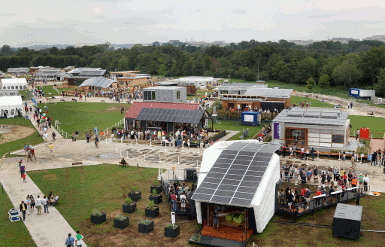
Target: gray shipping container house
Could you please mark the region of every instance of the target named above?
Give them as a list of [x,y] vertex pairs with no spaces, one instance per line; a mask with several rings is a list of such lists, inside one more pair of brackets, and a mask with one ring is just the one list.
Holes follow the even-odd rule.
[[144,102],[159,102],[178,103],[187,103],[187,91],[186,87],[163,86],[159,86],[157,87],[152,87],[144,88],[143,90]]
[[338,203],[335,212],[333,222],[333,235],[339,237],[349,238],[354,239],[359,239],[361,231],[361,225],[362,211],[363,207],[361,206],[352,205],[340,203]]

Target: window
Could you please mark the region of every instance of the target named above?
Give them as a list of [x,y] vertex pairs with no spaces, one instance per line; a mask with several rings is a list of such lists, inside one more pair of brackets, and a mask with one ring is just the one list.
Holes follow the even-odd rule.
[[144,100],[151,100],[151,92],[149,91],[144,91]]
[[177,100],[180,100],[180,91],[178,91],[176,92]]
[[332,135],[332,143],[344,143],[344,135]]
[[14,115],[14,109],[11,110],[11,115]]
[[18,86],[15,86],[15,89],[18,89]]
[[152,95],[151,99],[154,100],[156,100],[156,96],[155,91],[151,91],[151,95]]
[[11,86],[11,89],[14,89],[14,86]]
[[228,90],[223,90],[222,89],[221,94],[228,94]]

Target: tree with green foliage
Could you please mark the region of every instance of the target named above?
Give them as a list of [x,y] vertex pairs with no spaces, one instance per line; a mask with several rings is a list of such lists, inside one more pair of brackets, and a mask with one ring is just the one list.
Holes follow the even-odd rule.
[[119,61],[117,69],[119,71],[124,71],[129,70],[128,62],[127,58],[123,57],[119,60]]
[[163,64],[162,63],[159,67],[158,71],[159,75],[160,75],[164,76],[166,72],[166,66]]
[[361,79],[362,75],[362,71],[359,69],[355,60],[350,58],[351,59],[347,59],[340,64],[335,67],[334,67],[332,75],[333,80],[338,84],[343,85],[346,87],[352,87],[352,84],[357,84],[360,79]]
[[327,74],[323,74],[320,79],[318,83],[318,86],[323,89],[325,89],[329,88],[330,84],[329,77]]
[[305,86],[309,89],[313,89],[316,85],[316,83],[314,79],[313,78],[309,78],[306,82],[307,86]]
[[385,97],[385,68],[384,68],[380,70],[380,72],[379,76],[377,76],[378,81],[374,86],[375,92],[376,90],[376,95],[383,97]]

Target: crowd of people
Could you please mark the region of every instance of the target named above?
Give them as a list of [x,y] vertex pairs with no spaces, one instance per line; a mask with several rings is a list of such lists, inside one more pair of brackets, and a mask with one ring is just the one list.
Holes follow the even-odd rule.
[[41,215],[41,210],[42,206],[44,209],[44,213],[49,213],[49,211],[48,206],[52,204],[53,208],[58,201],[60,197],[56,194],[54,195],[52,190],[47,197],[45,196],[44,195],[42,199],[39,194],[36,199],[35,199],[33,195],[27,195],[26,200],[22,201],[20,205],[20,211],[22,214],[23,222],[26,218],[26,214],[29,215],[36,210],[37,211],[37,215]]
[[178,207],[181,211],[186,212],[186,208],[189,209],[189,202],[192,196],[194,191],[196,187],[193,183],[190,188],[187,183],[182,182],[178,181],[176,181],[173,183],[170,182],[167,186],[167,194],[168,199],[171,203],[173,212],[178,210]]

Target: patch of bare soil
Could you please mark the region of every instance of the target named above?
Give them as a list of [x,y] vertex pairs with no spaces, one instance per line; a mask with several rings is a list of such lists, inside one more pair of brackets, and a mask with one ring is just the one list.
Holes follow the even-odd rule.
[[3,127],[8,128],[11,130],[10,132],[6,133],[1,133],[0,142],[0,144],[2,144],[25,138],[33,134],[35,130],[34,128],[24,126],[20,125],[2,125]]

